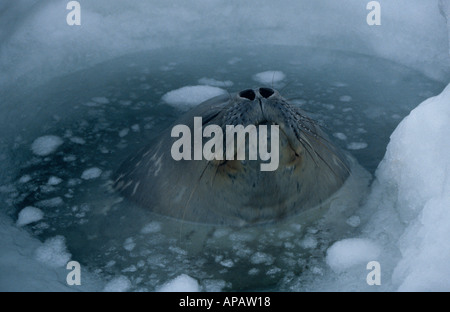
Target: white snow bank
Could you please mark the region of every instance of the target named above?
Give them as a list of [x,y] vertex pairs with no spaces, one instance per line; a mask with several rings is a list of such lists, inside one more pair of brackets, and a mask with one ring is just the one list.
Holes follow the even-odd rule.
[[266,72],[262,72],[255,74],[252,79],[263,84],[272,86],[272,84],[280,82],[286,78],[284,77],[286,77],[284,73],[280,71],[264,71]]
[[179,276],[170,281],[169,281],[159,288],[157,291],[162,292],[198,292],[200,291],[198,282],[194,279],[186,274],[183,274]]
[[[0,19],[0,65],[4,74],[0,78],[0,85],[13,83],[26,73],[39,78],[35,81],[44,82],[48,78],[82,69],[112,58],[147,49],[156,49],[161,47],[224,46],[238,49],[241,45],[256,44],[274,44],[311,46],[342,50],[380,56],[408,65],[439,79],[447,79],[450,68],[447,25],[438,8],[438,1],[409,0],[381,1],[381,26],[369,26],[366,22],[368,1],[352,0],[302,0],[260,1],[256,7],[252,2],[239,1],[200,0],[196,2],[180,0],[167,1],[115,0],[85,1],[81,3],[81,26],[67,26],[66,21],[66,2],[31,0],[27,1],[3,0]],[[447,17],[448,11],[443,11]]]
[[388,181],[398,186],[399,210],[404,221],[408,221],[416,217],[430,199],[442,196],[450,198],[450,126],[450,85],[440,95],[426,100],[410,113],[399,125],[392,135],[386,154],[379,167],[377,177],[383,181]]
[[60,145],[63,144],[63,140],[59,137],[54,135],[46,135],[35,139],[31,146],[31,149],[33,153],[39,156],[47,156],[55,152]]
[[66,265],[70,260],[71,254],[67,252],[67,249],[65,243],[65,238],[62,236],[55,236],[55,237],[47,239],[42,246],[38,247],[36,251],[36,259],[41,262],[53,267],[62,267]]
[[333,271],[338,272],[344,271],[353,266],[362,264],[366,264],[371,261],[377,261],[381,252],[380,247],[371,240],[359,238],[354,238],[352,239],[344,239],[333,244],[327,251],[326,261]]
[[213,97],[226,93],[226,91],[220,88],[209,86],[200,85],[198,86],[188,86],[168,92],[161,99],[171,106],[177,107],[183,109],[187,109],[190,107],[195,106]]
[[34,207],[26,207],[20,211],[19,216],[18,214],[17,226],[23,226],[40,220],[44,217],[44,213],[39,209]]
[[450,156],[450,84],[439,96],[426,100],[415,109],[404,119],[391,136],[391,141],[387,149],[386,155],[379,167],[377,175],[379,182],[395,189],[396,193],[394,197],[396,211],[400,217],[400,221],[408,225],[406,229],[398,243],[402,256],[394,271],[393,282],[399,285],[399,291],[422,291],[450,291]]
[[[69,271],[64,267],[58,267],[52,266],[53,261],[47,262],[36,261],[36,252],[45,254],[44,249],[51,253],[50,243],[43,244],[35,238],[31,237],[27,232],[13,225],[11,219],[0,213],[0,291],[24,291],[28,292],[39,291],[93,291],[102,289],[102,282],[96,279],[86,270],[82,266],[81,271],[81,286],[68,286],[66,283],[66,278]],[[63,244],[57,243],[55,244],[62,248],[52,248],[61,251],[64,249]],[[54,260],[56,257],[48,257]]]

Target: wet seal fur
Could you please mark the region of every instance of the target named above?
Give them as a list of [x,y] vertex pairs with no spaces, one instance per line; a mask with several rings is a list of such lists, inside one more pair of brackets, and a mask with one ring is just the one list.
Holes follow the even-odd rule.
[[279,147],[279,168],[274,171],[260,171],[261,160],[247,161],[231,160],[227,161],[187,160],[175,161],[171,155],[171,147],[176,138],[171,137],[171,127],[161,134],[157,142],[146,147],[123,163],[114,177],[114,189],[127,198],[156,213],[185,221],[218,225],[241,226],[270,223],[283,220],[290,216],[310,212],[315,209],[319,211],[322,204],[340,189],[350,175],[349,158],[330,142],[329,138],[307,114],[297,106],[287,101],[275,90],[267,88],[245,90],[233,95],[221,95],[202,103],[188,112],[174,123],[187,125],[192,131],[194,117],[203,117],[203,127],[211,124],[220,125],[224,131],[226,125],[248,125],[273,124],[278,125],[280,130]]

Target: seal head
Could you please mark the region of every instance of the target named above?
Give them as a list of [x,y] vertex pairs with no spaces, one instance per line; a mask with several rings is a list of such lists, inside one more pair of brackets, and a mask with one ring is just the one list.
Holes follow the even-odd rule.
[[[171,136],[171,127],[162,133],[155,143],[151,144],[123,163],[115,177],[114,188],[127,198],[156,213],[187,221],[211,224],[219,224],[239,226],[276,222],[296,214],[319,207],[323,203],[342,186],[350,174],[347,158],[332,144],[327,136],[307,114],[297,106],[287,101],[275,90],[269,88],[247,89],[234,95],[223,95],[210,99],[194,108],[174,123],[186,125],[194,132],[194,117],[202,117],[203,128],[209,125],[218,125],[226,132],[226,126],[277,125],[279,129],[279,167],[273,171],[261,171],[261,164],[268,162],[262,159],[252,160],[224,160],[174,160],[171,153],[172,146],[177,139]],[[247,152],[251,148],[247,142],[245,148]]]

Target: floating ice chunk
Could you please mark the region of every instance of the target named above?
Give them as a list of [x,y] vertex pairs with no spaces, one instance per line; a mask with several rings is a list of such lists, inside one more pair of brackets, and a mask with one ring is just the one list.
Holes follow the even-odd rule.
[[344,239],[333,244],[327,251],[326,261],[333,271],[338,272],[346,271],[348,269],[356,265],[361,265],[365,266],[368,262],[377,260],[381,252],[380,247],[372,241],[368,239],[356,238]]
[[278,273],[281,272],[281,269],[277,267],[272,267],[274,268],[270,268],[266,273],[266,275],[273,275]]
[[322,277],[323,273],[323,270],[319,267],[312,267],[311,270],[312,273],[317,275],[321,275]]
[[102,174],[102,170],[96,167],[91,168],[87,169],[82,173],[81,178],[85,180],[89,180],[98,178]]
[[31,146],[31,149],[34,154],[40,156],[47,156],[53,153],[57,150],[59,146],[63,144],[63,140],[59,137],[54,135],[46,135],[35,139]]
[[230,259],[226,259],[222,261],[220,261],[220,264],[225,267],[230,268],[234,266],[234,262]]
[[72,155],[66,155],[68,156],[64,156],[63,159],[64,162],[72,162],[76,160],[77,158],[76,156]]
[[124,106],[128,106],[132,104],[132,101],[130,100],[121,100],[120,99],[119,104]]
[[62,181],[62,179],[55,176],[51,176],[48,181],[47,184],[53,186],[60,184]]
[[140,131],[140,127],[139,124],[135,124],[131,126],[131,130],[134,132],[138,132]]
[[223,228],[219,228],[214,231],[213,236],[215,238],[219,238],[229,235],[230,230]]
[[137,267],[134,265],[132,265],[126,268],[121,271],[123,273],[130,273],[135,272],[137,271]]
[[131,129],[126,128],[124,129],[123,129],[119,132],[118,136],[119,134],[119,137],[123,138],[123,137],[127,136],[130,130]]
[[18,182],[22,184],[29,182],[32,179],[30,175],[25,175],[21,177]]
[[263,264],[269,265],[273,263],[274,261],[273,255],[272,257],[271,255],[261,252],[256,252],[256,253],[252,255],[250,261],[254,264]]
[[346,222],[347,224],[353,227],[358,227],[360,224],[360,217],[358,216],[352,216],[350,217],[346,220]]
[[334,132],[333,136],[340,140],[346,140],[347,138],[348,137],[344,134],[339,132],[335,133]]
[[76,144],[83,145],[87,142],[82,138],[78,137],[73,137],[69,139],[71,140],[70,141]]
[[260,270],[256,268],[253,268],[248,271],[248,275],[256,275],[258,274]]
[[40,220],[44,217],[44,213],[39,209],[34,207],[28,206],[21,210],[18,216],[17,225],[18,226],[22,226],[39,221]]
[[46,264],[52,267],[61,267],[65,266],[70,259],[71,255],[66,249],[65,240],[64,236],[55,236],[55,237],[47,239],[42,246],[38,247],[35,254],[37,260]]
[[345,96],[341,96],[339,99],[339,101],[344,102],[348,102],[352,101],[352,97],[348,95],[343,95]]
[[230,59],[230,61],[229,59],[227,63],[230,65],[234,65],[242,61],[242,59],[238,57],[234,57]]
[[130,251],[131,251],[135,248],[136,244],[133,239],[133,237],[132,239],[131,237],[126,239],[123,246],[125,250]]
[[337,87],[347,87],[348,85],[348,84],[340,82],[336,82],[332,83],[332,86]]
[[302,106],[308,103],[307,102],[307,101],[303,99],[292,99],[294,100],[289,101],[293,104],[297,105]]
[[331,110],[335,109],[335,106],[332,104],[322,104],[323,107],[327,109]]
[[95,97],[91,99],[94,102],[100,104],[108,104],[110,101],[105,97]]
[[36,203],[37,206],[44,207],[52,208],[60,206],[65,203],[61,197],[53,197],[55,198],[45,199],[47,200],[42,200]]
[[166,283],[160,287],[157,291],[162,292],[198,292],[200,291],[198,281],[185,274],[183,274]]
[[308,249],[312,249],[316,248],[318,243],[316,239],[313,236],[309,235],[303,239],[300,243],[300,246],[303,248]]
[[271,85],[272,83],[276,83],[280,82],[286,78],[284,77],[286,77],[284,73],[280,71],[266,71],[254,75],[252,79],[262,84]]
[[224,290],[222,289],[226,287],[226,282],[223,280],[207,280],[202,283],[204,287],[206,292],[221,292]]
[[131,287],[132,286],[131,282],[127,277],[123,276],[118,276],[113,279],[107,283],[103,290],[103,292],[124,292],[128,291]]
[[227,93],[222,89],[216,87],[200,85],[198,86],[188,86],[168,92],[162,98],[163,101],[172,106],[177,107],[182,109],[186,109],[190,107],[195,106],[213,97]]
[[364,142],[352,142],[348,144],[347,147],[348,150],[357,150],[364,149],[368,147],[368,144]]
[[170,246],[168,249],[172,252],[180,255],[187,255],[187,251],[184,250],[178,247],[174,246]]
[[204,78],[199,79],[198,82],[199,84],[212,86],[215,87],[229,87],[233,86],[233,82],[229,80],[223,81],[215,80],[217,79],[202,77]]
[[144,226],[141,230],[141,234],[147,234],[159,232],[161,229],[161,224],[158,222],[154,221],[154,222],[149,223]]

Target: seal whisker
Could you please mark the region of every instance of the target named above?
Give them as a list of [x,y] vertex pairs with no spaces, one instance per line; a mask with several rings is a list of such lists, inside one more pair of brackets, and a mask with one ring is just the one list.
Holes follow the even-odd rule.
[[[336,152],[331,149],[325,144],[322,141],[322,140],[330,144],[332,144],[322,136],[319,135],[319,136],[321,140],[318,140],[315,136],[311,136],[312,138],[313,139],[320,144],[329,152],[335,156],[335,157],[341,164],[348,174],[351,172],[347,165]],[[328,163],[327,166],[333,171],[334,173],[334,171]],[[320,155],[316,153],[322,160],[326,163]]]
[[183,222],[185,221],[185,217],[188,206],[191,200],[193,195],[197,189],[198,186],[205,172],[209,165],[209,163],[208,161],[200,176],[193,188],[185,205],[183,212],[182,219],[181,219],[182,221],[180,225],[180,241],[182,232]]

